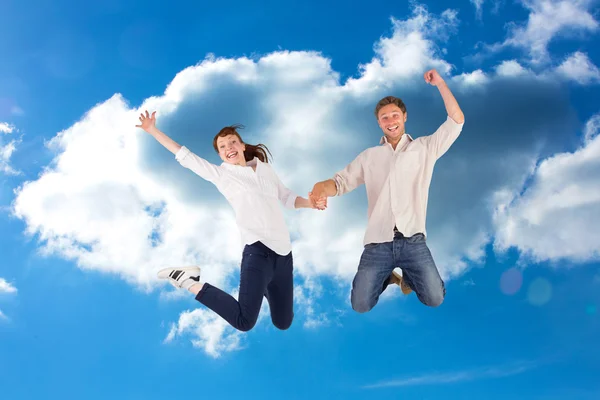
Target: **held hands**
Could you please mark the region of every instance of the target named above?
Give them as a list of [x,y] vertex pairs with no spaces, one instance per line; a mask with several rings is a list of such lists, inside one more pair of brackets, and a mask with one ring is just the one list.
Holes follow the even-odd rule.
[[435,69],[431,69],[424,74],[424,77],[425,81],[433,86],[437,86],[442,83],[444,83],[443,79]]
[[309,199],[313,207],[317,209],[324,210],[327,205],[327,195],[324,182],[319,182],[314,185],[313,189],[309,193]]
[[148,132],[155,127],[156,120],[155,116],[156,112],[155,110],[151,115],[146,111],[145,110],[145,115],[141,112],[139,119],[141,123],[140,125],[135,126],[141,128],[147,132]]
[[319,182],[314,185],[314,186],[311,192],[310,191],[311,199],[315,199],[322,198],[327,198],[327,194],[325,185],[323,182]]
[[321,210],[325,210],[327,207],[327,197],[325,196],[315,196],[314,192],[309,192],[309,201],[311,205],[311,208]]

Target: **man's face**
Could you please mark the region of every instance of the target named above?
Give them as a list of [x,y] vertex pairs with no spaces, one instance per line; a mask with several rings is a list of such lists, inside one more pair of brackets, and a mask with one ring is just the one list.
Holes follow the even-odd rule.
[[399,139],[405,132],[405,124],[407,117],[397,105],[393,104],[388,104],[380,109],[378,116],[378,124],[387,138],[393,141]]

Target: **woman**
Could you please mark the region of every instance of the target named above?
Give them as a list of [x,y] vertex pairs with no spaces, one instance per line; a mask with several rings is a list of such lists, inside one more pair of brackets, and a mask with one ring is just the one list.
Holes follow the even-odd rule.
[[214,165],[192,153],[189,149],[176,143],[155,126],[155,111],[150,116],[147,110],[139,119],[141,124],[135,126],[143,129],[174,154],[179,163],[215,185],[233,207],[244,245],[240,276],[239,300],[206,282],[200,282],[200,267],[169,268],[158,271],[159,278],[167,280],[176,287],[186,289],[195,295],[196,299],[222,317],[232,326],[241,331],[248,331],[255,326],[264,296],[268,299],[273,324],[278,328],[284,330],[290,327],[293,319],[293,263],[290,236],[278,201],[288,208],[304,208],[325,209],[327,198],[320,198],[312,202],[296,195],[283,185],[268,162],[267,149],[264,145],[251,145],[244,143],[237,131],[241,126],[224,127],[214,138],[213,146],[223,161],[220,166]]

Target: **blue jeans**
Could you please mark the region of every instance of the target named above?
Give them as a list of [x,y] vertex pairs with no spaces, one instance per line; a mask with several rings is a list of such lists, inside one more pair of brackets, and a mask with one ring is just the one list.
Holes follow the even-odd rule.
[[360,313],[368,312],[376,305],[380,296],[389,284],[392,271],[397,267],[401,268],[403,273],[403,279],[416,294],[418,298],[423,304],[433,307],[439,306],[443,301],[446,293],[444,283],[440,276],[423,234],[420,233],[410,237],[405,237],[400,233],[396,231],[392,242],[367,244],[362,254],[357,272],[353,281],[351,296],[351,303],[354,310]]
[[259,241],[244,247],[240,275],[239,295],[237,300],[227,293],[207,283],[197,295],[196,300],[215,312],[228,322],[233,327],[241,331],[248,331],[255,326],[264,296],[269,303],[272,322],[277,329],[285,330],[290,327],[294,316],[293,309],[293,260],[292,253],[282,256],[276,253]]

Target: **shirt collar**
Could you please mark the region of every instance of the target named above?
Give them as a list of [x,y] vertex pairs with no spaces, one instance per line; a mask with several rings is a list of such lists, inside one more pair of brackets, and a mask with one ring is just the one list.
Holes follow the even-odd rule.
[[[408,133],[404,133],[402,136],[400,141],[399,144],[406,140],[414,141],[412,140],[414,140]],[[384,134],[380,140],[380,145],[388,144],[389,143],[386,136]]]
[[[252,167],[257,165],[262,162],[256,157],[255,157],[251,160],[246,162],[246,166],[248,167]],[[241,167],[238,165],[233,165],[226,162],[222,162],[221,166],[228,168],[232,168]]]

